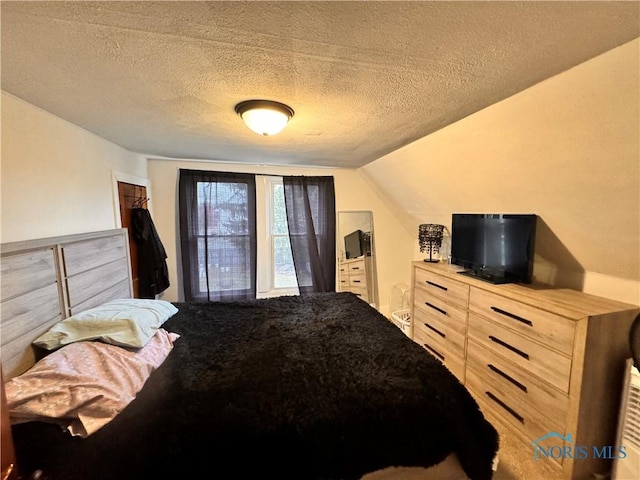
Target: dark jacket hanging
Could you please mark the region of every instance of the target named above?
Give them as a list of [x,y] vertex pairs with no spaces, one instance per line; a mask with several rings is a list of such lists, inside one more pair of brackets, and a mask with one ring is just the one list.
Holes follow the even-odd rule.
[[167,256],[165,250],[157,232],[148,210],[143,208],[132,208],[132,231],[133,237],[138,247],[138,259],[139,293],[140,298],[153,299],[159,293],[167,289],[170,285],[166,260]]

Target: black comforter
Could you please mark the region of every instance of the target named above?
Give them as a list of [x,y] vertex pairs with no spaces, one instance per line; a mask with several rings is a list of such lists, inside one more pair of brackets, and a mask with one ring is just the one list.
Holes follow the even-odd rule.
[[455,451],[469,478],[480,480],[491,478],[491,465],[498,446],[497,432],[483,417],[471,396],[449,371],[371,307],[349,292],[226,303],[175,303],[180,311],[163,326],[182,335],[164,364],[154,372],[134,401],[113,421],[86,439],[73,437],[51,424],[35,422],[13,426],[19,465],[26,471],[40,468],[50,480],[117,480],[155,478],[189,479],[198,478],[356,479],[368,472],[389,466],[431,466]]

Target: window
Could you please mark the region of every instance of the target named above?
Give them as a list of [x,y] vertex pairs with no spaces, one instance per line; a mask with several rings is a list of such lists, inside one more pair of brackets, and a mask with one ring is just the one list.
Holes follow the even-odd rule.
[[210,301],[231,300],[255,297],[256,247],[255,182],[254,175],[203,171],[181,170],[179,188],[181,243],[184,288],[186,301]]
[[[179,183],[180,240],[184,293],[184,301],[224,301],[283,295],[290,295],[335,291],[335,200],[332,177],[279,177],[227,172],[203,171],[181,169]],[[293,232],[289,232],[291,223]]]
[[298,294],[297,281],[289,238],[282,177],[258,176],[256,180],[256,194],[258,199],[264,199],[263,203],[259,201],[257,207],[258,229],[258,297],[265,297]]

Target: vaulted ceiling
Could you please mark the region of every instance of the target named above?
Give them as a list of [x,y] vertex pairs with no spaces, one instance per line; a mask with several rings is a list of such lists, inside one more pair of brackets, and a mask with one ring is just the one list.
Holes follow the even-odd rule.
[[[640,36],[640,2],[505,2],[501,1],[289,2],[80,2],[1,2],[1,89],[132,151],[163,157],[271,164],[357,167],[602,53]],[[235,104],[256,97],[287,103],[296,113],[282,134],[263,138],[248,130],[234,111]]]

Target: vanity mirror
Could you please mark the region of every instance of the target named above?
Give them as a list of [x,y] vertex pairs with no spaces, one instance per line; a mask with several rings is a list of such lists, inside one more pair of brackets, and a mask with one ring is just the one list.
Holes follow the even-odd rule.
[[351,291],[375,307],[379,309],[373,219],[373,215],[371,211],[338,211],[337,240],[338,276],[337,291]]

